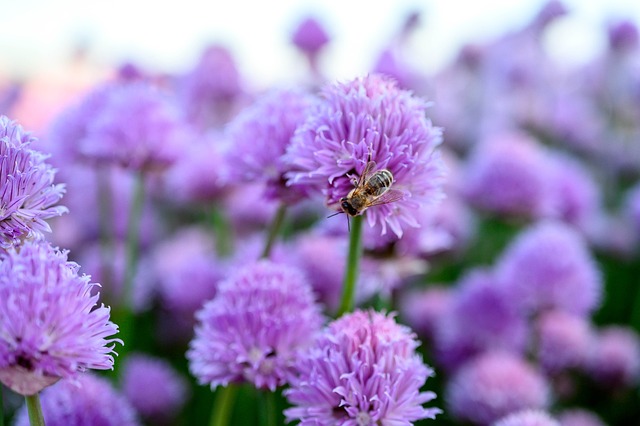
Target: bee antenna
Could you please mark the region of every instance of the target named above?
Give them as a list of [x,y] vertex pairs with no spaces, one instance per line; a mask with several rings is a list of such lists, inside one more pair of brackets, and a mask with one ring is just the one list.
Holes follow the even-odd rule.
[[342,213],[345,213],[342,211],[337,211],[339,212],[335,212],[335,213],[328,216],[326,217],[329,218],[330,218]]

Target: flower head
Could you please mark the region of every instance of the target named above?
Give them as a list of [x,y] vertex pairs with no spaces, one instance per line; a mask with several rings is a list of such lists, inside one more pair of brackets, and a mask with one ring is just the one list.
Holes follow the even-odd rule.
[[416,420],[435,417],[441,411],[436,408],[423,408],[423,404],[435,398],[434,392],[420,392],[421,387],[433,372],[422,360],[415,350],[418,345],[414,335],[407,327],[397,324],[392,316],[372,311],[356,311],[331,322],[312,347],[302,354],[298,364],[298,375],[285,394],[293,407],[284,411],[288,421],[300,420],[300,425],[340,425],[349,426],[379,424],[410,425]]
[[162,359],[140,354],[132,354],[124,361],[122,378],[123,376],[122,389],[124,394],[141,415],[149,419],[166,419],[176,415],[185,401],[187,394],[187,381],[173,369],[170,364]]
[[439,359],[444,365],[455,367],[472,356],[487,350],[505,350],[520,353],[524,351],[528,336],[528,329],[525,316],[513,303],[505,289],[499,285],[491,272],[482,270],[474,270],[463,277],[458,289],[453,293],[449,308],[437,324],[435,340]]
[[503,352],[488,352],[470,361],[457,371],[448,385],[446,398],[452,415],[457,418],[467,420],[477,424],[487,424],[493,422],[510,413],[526,409],[541,409],[546,408],[549,402],[549,385],[542,375],[523,359],[516,355]]
[[218,294],[197,313],[198,324],[195,337],[187,354],[192,374],[202,383],[209,383],[212,388],[234,382],[246,381],[260,388],[274,389],[288,381],[293,371],[293,365],[299,351],[311,343],[322,322],[319,306],[314,303],[310,286],[296,269],[266,261],[262,261],[247,266],[237,274],[219,285]]
[[571,409],[565,410],[558,415],[558,419],[561,426],[606,426],[604,422],[594,413],[583,409],[575,408]]
[[62,198],[64,192],[64,185],[58,184],[54,186],[53,181],[56,171],[46,162],[47,156],[31,148],[31,144],[38,140],[24,131],[22,127],[5,116],[0,116],[0,248],[8,248],[17,243],[24,237],[41,237],[43,232],[52,231],[45,220],[60,215],[67,211],[66,207],[54,205]]
[[90,278],[85,275],[78,275],[78,265],[67,260],[67,253],[56,250],[44,241],[27,242],[0,255],[0,381],[13,390],[24,395],[31,395],[61,378],[72,377],[79,371],[90,369],[113,369],[114,359],[112,355],[116,339],[108,337],[117,333],[117,326],[109,321],[109,308],[97,305],[98,295],[92,295],[92,290],[97,284],[89,282]]
[[292,43],[301,50],[309,54],[315,54],[329,42],[329,37],[326,31],[318,21],[312,17],[309,17],[301,21],[292,35]]
[[124,167],[135,169],[163,168],[173,163],[177,158],[184,133],[184,128],[176,108],[160,91],[146,83],[132,83],[119,86],[109,93],[109,97],[105,106],[89,125],[87,136],[81,143],[81,151],[86,157],[97,161],[118,164]]
[[493,424],[493,426],[560,426],[560,423],[556,420],[548,413],[544,411],[528,409],[512,413],[502,418]]
[[[136,413],[128,400],[114,389],[112,385],[105,379],[88,374],[81,374],[74,381],[63,380],[42,392],[41,397],[42,412],[47,426],[136,426],[140,424],[136,417]],[[26,426],[30,424],[26,407],[23,407],[17,414],[16,426]]]
[[594,341],[594,335],[589,322],[584,316],[579,316],[560,311],[549,311],[542,314],[537,321],[538,358],[541,365],[550,372],[557,372],[563,369],[581,367],[585,366]]
[[560,223],[544,222],[532,226],[519,235],[504,252],[498,262],[496,274],[511,295],[511,299],[524,309],[538,311],[553,308],[576,314],[589,314],[599,305],[602,289],[602,281],[598,270],[588,250],[585,242],[578,233],[568,226]]
[[295,201],[301,197],[295,187],[287,187],[284,176],[292,167],[282,159],[298,126],[302,124],[314,99],[310,94],[297,90],[288,89],[274,91],[262,97],[235,117],[226,130],[230,145],[228,156],[231,179],[249,182],[264,181],[267,185],[267,196],[271,198]]
[[595,380],[604,385],[612,387],[629,387],[636,386],[640,380],[640,337],[633,329],[620,326],[609,326],[599,331],[588,361],[588,370]]
[[467,200],[476,207],[500,215],[531,217],[535,218],[548,215],[552,206],[550,193],[549,179],[546,172],[547,157],[540,145],[535,140],[520,134],[502,134],[477,145],[470,155],[466,170],[463,192]]
[[399,197],[397,201],[369,208],[367,212],[367,222],[381,235],[386,234],[388,227],[399,239],[407,227],[418,227],[417,217],[419,209],[440,199],[443,170],[443,164],[437,147],[441,142],[441,131],[425,118],[426,102],[397,87],[395,81],[381,75],[372,74],[346,83],[338,83],[325,87],[321,94],[322,99],[309,114],[304,124],[298,129],[287,152],[287,158],[293,170],[287,174],[289,185],[301,185],[308,189],[321,192],[325,197],[327,205],[337,209],[341,199],[349,194],[369,163],[369,157],[375,164],[370,173],[387,169],[393,176],[391,188]]

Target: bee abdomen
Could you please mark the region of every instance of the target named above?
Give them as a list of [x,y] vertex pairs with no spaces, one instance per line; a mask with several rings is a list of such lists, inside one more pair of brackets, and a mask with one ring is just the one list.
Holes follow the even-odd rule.
[[374,173],[367,181],[367,186],[371,191],[373,196],[379,196],[385,193],[391,186],[393,182],[393,176],[391,172],[385,169],[383,169]]

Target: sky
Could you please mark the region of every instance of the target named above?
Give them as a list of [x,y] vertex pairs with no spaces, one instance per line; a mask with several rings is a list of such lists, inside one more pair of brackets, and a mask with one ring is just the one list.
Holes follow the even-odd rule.
[[[244,0],[223,1],[182,0],[178,1],[126,0],[95,1],[79,0],[0,0],[3,12],[0,16],[0,72],[11,75],[29,76],[44,72],[69,57],[72,47],[81,39],[89,44],[91,59],[99,63],[110,64],[132,61],[147,68],[170,73],[183,71],[194,65],[203,48],[212,42],[223,43],[232,49],[244,74],[258,85],[266,86],[285,81],[295,73],[301,60],[288,41],[293,28],[304,17],[312,15],[325,25],[333,40],[325,54],[324,68],[330,78],[348,78],[370,69],[376,55],[398,29],[409,11],[418,10],[422,15],[421,25],[411,41],[417,66],[427,71],[436,70],[452,58],[462,43],[469,41],[483,42],[522,25],[544,4],[542,0],[436,0],[430,1],[386,0],[382,1],[350,0],[277,0],[270,1]],[[640,22],[640,4],[635,0],[564,0],[571,13],[551,29],[548,43],[551,53],[567,61],[584,62],[603,45],[602,27],[609,20],[624,17]]]

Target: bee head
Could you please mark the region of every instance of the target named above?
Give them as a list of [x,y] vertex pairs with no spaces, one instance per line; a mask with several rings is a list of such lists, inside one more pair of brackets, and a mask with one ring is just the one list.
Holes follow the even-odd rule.
[[355,216],[359,213],[358,212],[352,205],[347,197],[343,197],[340,201],[340,205],[343,211],[351,216]]

